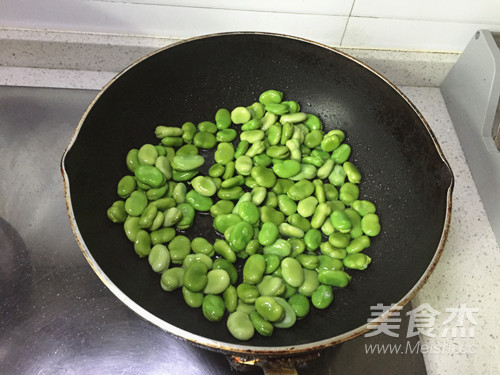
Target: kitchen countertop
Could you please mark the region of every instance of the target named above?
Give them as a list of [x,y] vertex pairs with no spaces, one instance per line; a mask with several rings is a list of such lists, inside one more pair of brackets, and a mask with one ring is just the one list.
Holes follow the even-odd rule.
[[[434,319],[420,335],[420,350],[424,355],[426,369],[428,374],[500,374],[499,346],[500,330],[496,320],[500,306],[498,290],[500,285],[500,250],[492,231],[438,86],[440,79],[434,79],[428,87],[414,87],[415,77],[402,71],[396,80],[398,85],[423,114],[436,136],[455,176],[451,224],[447,242],[438,265],[427,282],[412,301],[412,309],[424,307]],[[81,87],[95,89],[101,87],[116,72],[82,71],[26,66],[7,66],[0,64],[11,73],[10,78],[3,77],[2,85],[45,86],[44,80],[37,76],[43,71],[50,75],[51,87],[73,87],[68,78],[78,81]],[[40,196],[40,203],[25,214],[29,222],[12,223],[7,217],[17,207],[16,196],[6,195],[5,186],[1,185],[0,195],[7,198],[0,213],[13,227],[2,230],[11,233],[9,238],[19,246],[35,239],[24,237],[31,232],[24,227],[40,225],[40,230],[45,229],[47,219],[54,219],[49,214],[51,208],[44,205],[44,194],[50,194],[46,186],[27,185],[20,185],[20,192]],[[106,308],[95,298],[105,288],[97,282],[97,276],[93,291],[89,290],[86,296],[72,296],[76,300],[83,298],[96,305],[96,316],[106,314]],[[11,174],[19,164],[33,163],[28,180],[38,173],[36,158],[19,160],[11,158],[11,165],[2,165],[1,174]],[[2,369],[9,342],[18,344],[19,340],[5,332],[0,335],[8,335],[0,340],[0,374],[10,368]],[[61,310],[71,314],[57,317],[62,325],[69,325],[78,312],[61,305]],[[48,270],[32,282],[39,287],[50,280],[52,271]],[[43,307],[42,301],[25,301],[19,310]],[[3,135],[0,139],[1,150],[5,150],[9,138]],[[30,269],[20,269],[19,272],[31,273],[42,264],[32,264]],[[88,320],[88,329],[98,334],[98,326],[92,326],[94,320]],[[73,293],[63,287],[66,280],[61,280],[62,289],[53,293]],[[75,277],[82,278],[81,271],[79,263],[75,268]],[[0,109],[17,103],[0,101]],[[64,218],[58,218],[58,225],[69,227]],[[77,244],[66,238],[64,246],[73,247]],[[60,362],[60,370],[55,369],[52,373],[67,373]],[[467,331],[461,332],[459,324],[460,316]],[[62,343],[50,350],[65,351]],[[117,328],[129,330],[134,334],[134,327],[125,326]],[[62,184],[58,176],[54,176],[53,184]],[[60,253],[61,264],[54,264],[54,268],[60,266],[66,255]],[[0,310],[10,302],[4,299],[0,304]],[[47,247],[47,261],[51,250],[49,244],[41,244]],[[58,156],[54,154],[52,162],[58,164]],[[447,66],[449,66],[450,56],[444,56]],[[370,51],[363,51],[364,56],[369,59]],[[412,77],[408,82],[403,78],[406,74]],[[57,137],[56,129],[47,129]],[[37,144],[28,142],[25,146],[32,147]],[[43,116],[43,108],[38,108],[38,113]],[[32,368],[28,373],[37,373],[36,368]],[[18,112],[24,114],[24,107],[20,107]],[[134,344],[132,351],[141,350]],[[43,318],[43,308],[37,314]],[[82,340],[88,339],[89,335],[82,335]],[[368,357],[361,357],[357,359],[366,361]],[[383,65],[382,59],[377,59],[378,63]],[[104,60],[112,56],[101,56]],[[27,251],[15,255],[23,256]],[[58,140],[62,145],[67,141]],[[387,65],[394,64],[389,59]],[[29,340],[24,344],[29,348]],[[401,56],[394,52],[392,56]]]

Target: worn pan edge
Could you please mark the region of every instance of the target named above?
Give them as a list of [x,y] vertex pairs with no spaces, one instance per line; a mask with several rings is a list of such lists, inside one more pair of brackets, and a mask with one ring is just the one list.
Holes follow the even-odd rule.
[[[284,355],[288,356],[314,350],[318,350],[347,341],[368,331],[374,326],[382,323],[411,300],[427,281],[435,267],[443,251],[450,227],[452,206],[452,194],[454,183],[453,173],[432,130],[423,116],[413,103],[391,82],[385,77],[369,66],[344,52],[332,47],[300,37],[276,33],[254,32],[246,32],[242,31],[209,34],[176,42],[154,51],[139,59],[119,73],[102,88],[86,109],[73,134],[63,154],[60,165],[63,181],[66,206],[71,227],[78,244],[89,264],[104,284],[109,288],[112,293],[137,314],[168,333],[197,345],[214,350],[249,355],[279,356]],[[382,315],[353,330],[331,338],[307,344],[293,346],[267,347],[228,343],[203,337],[184,330],[170,324],[158,318],[134,302],[111,281],[99,266],[91,254],[80,232],[76,222],[72,205],[69,179],[65,167],[65,159],[75,142],[89,112],[105,91],[118,79],[129,70],[151,56],[178,45],[198,40],[215,37],[241,34],[265,35],[298,40],[318,46],[339,54],[360,65],[370,71],[381,79],[402,97],[421,120],[433,142],[442,161],[446,166],[450,175],[450,181],[447,191],[447,207],[442,234],[436,251],[428,267],[421,277],[410,291]]]

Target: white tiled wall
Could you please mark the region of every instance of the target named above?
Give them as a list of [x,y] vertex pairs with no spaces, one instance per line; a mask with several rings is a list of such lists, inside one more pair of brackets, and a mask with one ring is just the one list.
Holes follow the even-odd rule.
[[334,46],[392,49],[461,52],[478,28],[500,31],[500,0],[297,0],[131,0],[0,0],[0,27],[80,31],[184,38],[204,34],[229,31],[261,31],[282,33],[303,37]]

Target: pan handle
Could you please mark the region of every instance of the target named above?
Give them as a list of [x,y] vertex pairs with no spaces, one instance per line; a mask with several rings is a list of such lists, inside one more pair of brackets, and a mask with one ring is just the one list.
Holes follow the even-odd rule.
[[263,366],[262,367],[265,375],[298,375],[298,371],[294,368],[288,368],[280,367],[276,368],[276,367],[269,366],[269,364],[267,364]]

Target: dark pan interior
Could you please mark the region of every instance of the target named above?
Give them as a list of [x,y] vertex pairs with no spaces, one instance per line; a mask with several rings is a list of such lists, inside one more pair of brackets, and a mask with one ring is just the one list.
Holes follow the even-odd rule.
[[[325,311],[316,310],[291,329],[276,330],[272,337],[255,337],[245,344],[265,347],[288,346],[310,343],[335,337],[365,324],[370,316],[370,306],[380,303],[386,305],[400,301],[415,285],[425,272],[437,250],[445,225],[448,190],[452,184],[452,175],[421,119],[404,98],[381,78],[360,64],[333,50],[297,39],[259,34],[245,33],[215,36],[193,40],[154,54],[124,73],[103,92],[88,112],[75,142],[66,155],[65,168],[69,177],[72,205],[79,230],[92,256],[112,282],[137,304],[168,323],[201,336],[229,343],[241,344],[226,331],[225,322],[211,324],[203,318],[200,310],[187,307],[180,293],[167,293],[160,288],[159,277],[150,269],[147,260],[137,257],[121,226],[111,223],[106,216],[106,210],[116,198],[117,181],[128,172],[124,162],[129,149],[157,141],[152,132],[157,125],[180,126],[186,121],[198,122],[212,119],[218,107],[232,108],[253,103],[261,92],[271,88],[284,91],[287,99],[299,101],[304,111],[318,115],[328,130],[338,127],[347,133],[347,141],[353,148],[351,159],[362,171],[361,197],[376,202],[383,230],[366,252],[374,261],[367,271],[350,271],[354,279],[348,288],[335,290],[334,305]],[[208,238],[216,238],[209,217],[196,218],[196,235],[202,234]]]

